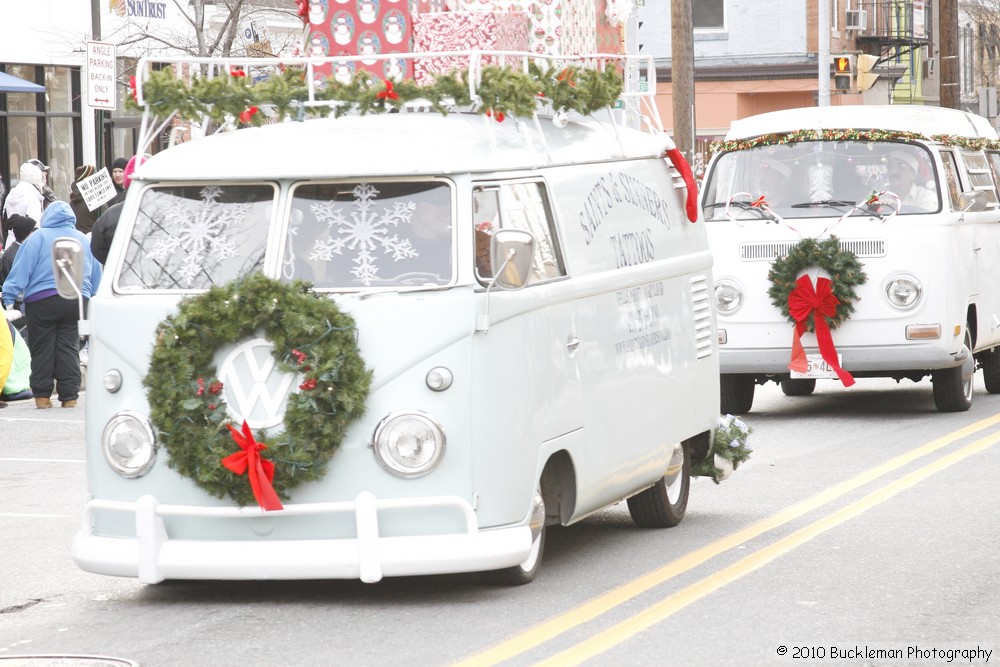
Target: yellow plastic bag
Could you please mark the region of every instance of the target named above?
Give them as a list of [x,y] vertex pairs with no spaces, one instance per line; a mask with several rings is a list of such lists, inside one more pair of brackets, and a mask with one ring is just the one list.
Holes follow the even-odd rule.
[[10,325],[6,320],[0,328],[0,389],[6,384],[13,363],[14,349],[14,342]]

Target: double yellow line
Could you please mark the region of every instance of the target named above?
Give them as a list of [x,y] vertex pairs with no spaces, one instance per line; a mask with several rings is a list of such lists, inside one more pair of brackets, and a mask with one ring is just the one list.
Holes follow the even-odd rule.
[[[685,556],[482,652],[456,663],[454,667],[495,665],[524,653],[578,626],[590,621],[635,597],[706,562],[710,559],[802,516],[910,463],[1000,422],[1000,413],[941,437],[827,489],[770,517],[692,552]],[[981,438],[881,488],[825,517],[810,524],[683,589],[624,621],[538,664],[547,666],[575,665],[604,652],[716,590],[761,567],[809,540],[862,513],[932,475],[1000,442],[1000,431]]]

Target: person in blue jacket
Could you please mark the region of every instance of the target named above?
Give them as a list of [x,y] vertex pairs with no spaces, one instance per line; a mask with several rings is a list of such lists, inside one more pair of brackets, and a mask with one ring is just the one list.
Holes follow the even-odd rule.
[[90,252],[88,239],[75,228],[76,220],[70,204],[56,200],[46,208],[41,218],[39,229],[28,237],[18,251],[10,272],[3,284],[2,297],[4,308],[9,312],[19,298],[23,301],[27,323],[29,350],[31,354],[30,387],[34,395],[37,408],[50,408],[52,392],[56,390],[62,407],[76,407],[81,383],[78,324],[79,306],[75,299],[64,299],[57,294],[51,256],[55,240],[63,236],[78,239],[83,250],[84,267],[82,292],[85,304],[98,286],[101,276],[101,266]]

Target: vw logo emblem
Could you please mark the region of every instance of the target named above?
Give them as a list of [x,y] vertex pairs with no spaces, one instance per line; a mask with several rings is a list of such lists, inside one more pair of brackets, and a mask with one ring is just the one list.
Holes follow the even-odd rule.
[[223,397],[234,420],[240,424],[244,419],[252,429],[272,428],[282,423],[290,390],[297,377],[276,370],[276,362],[272,356],[273,344],[264,338],[256,338],[240,344],[229,353],[219,366],[219,378],[223,385]]

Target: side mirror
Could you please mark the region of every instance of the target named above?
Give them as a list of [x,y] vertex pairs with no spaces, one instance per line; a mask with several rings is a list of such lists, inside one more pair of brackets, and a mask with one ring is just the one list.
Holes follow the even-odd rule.
[[78,240],[70,237],[59,237],[54,242],[51,255],[53,273],[58,294],[64,299],[82,299],[82,291],[85,262],[85,257],[82,246]]
[[515,229],[500,229],[494,235],[491,242],[491,265],[496,268],[494,282],[503,289],[520,289],[527,283],[533,259],[533,237],[529,232]]
[[959,204],[963,213],[966,212],[979,212],[987,210],[989,203],[988,197],[985,192],[976,190],[971,190],[960,193]]

